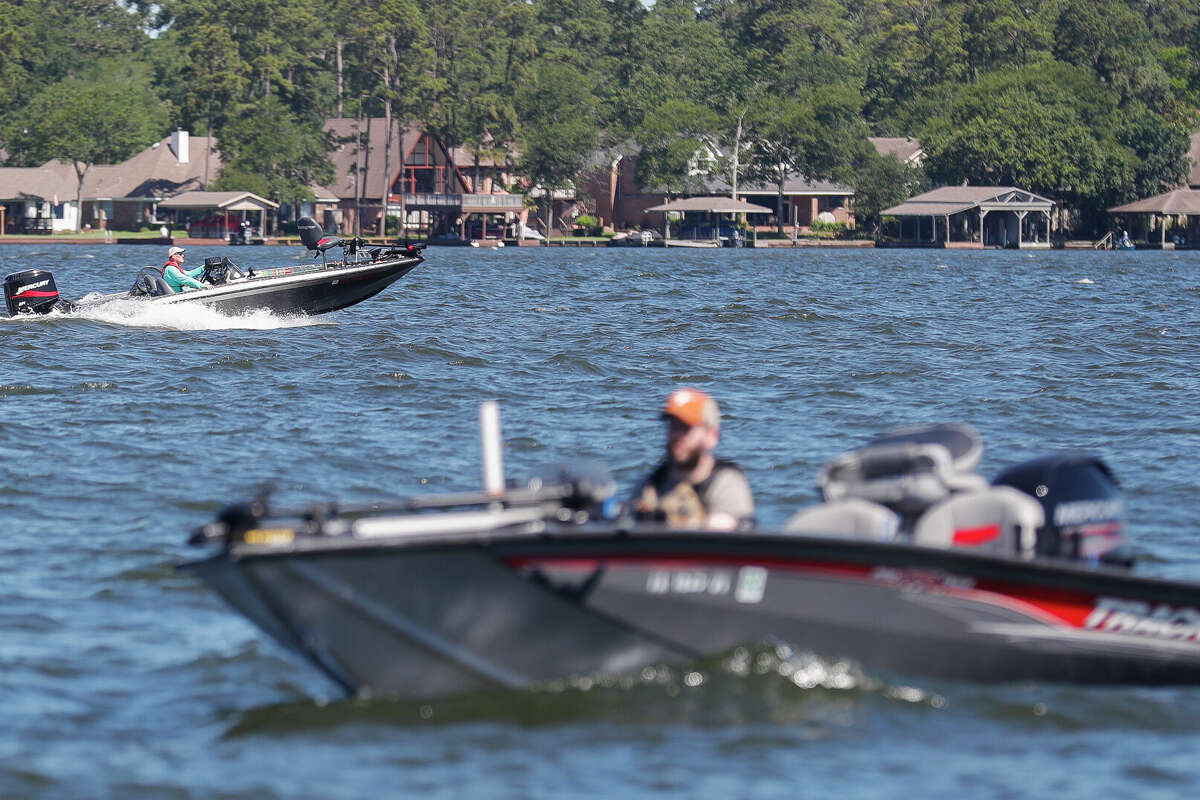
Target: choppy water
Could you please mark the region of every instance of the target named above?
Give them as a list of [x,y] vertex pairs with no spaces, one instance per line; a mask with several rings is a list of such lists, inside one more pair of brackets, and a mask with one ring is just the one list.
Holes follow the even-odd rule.
[[[1200,459],[1200,253],[507,250],[430,249],[428,262],[384,294],[355,308],[317,319],[227,318],[202,310],[111,309],[99,314],[0,321],[0,699],[0,796],[6,797],[616,797],[972,796],[999,797],[1188,796],[1200,780],[1200,691],[915,683],[768,648],[623,681],[577,682],[538,695],[494,693],[435,704],[341,701],[332,685],[259,634],[173,565],[192,556],[182,541],[223,503],[271,487],[281,501],[382,498],[479,486],[476,406],[485,397],[501,401],[509,477],[579,455],[605,460],[626,487],[662,448],[656,409],[668,388],[685,382],[711,388],[726,410],[721,451],[745,466],[757,494],[761,521],[774,526],[814,497],[820,464],[896,423],[969,421],[985,435],[984,473],[1060,448],[1085,449],[1103,454],[1123,482],[1142,571],[1199,580],[1197,470]],[[122,287],[163,253],[143,247],[7,246],[0,248],[0,275],[31,266],[50,268],[67,297]],[[244,248],[227,252],[248,265],[303,258],[298,249]]]

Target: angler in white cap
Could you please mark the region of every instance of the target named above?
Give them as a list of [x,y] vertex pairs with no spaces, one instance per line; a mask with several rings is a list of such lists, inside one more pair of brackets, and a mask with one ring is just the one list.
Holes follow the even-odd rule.
[[173,246],[168,250],[168,258],[162,269],[162,276],[175,293],[182,291],[186,288],[197,289],[207,288],[198,279],[204,270],[203,265],[190,270],[184,270],[183,265],[185,251],[183,247]]

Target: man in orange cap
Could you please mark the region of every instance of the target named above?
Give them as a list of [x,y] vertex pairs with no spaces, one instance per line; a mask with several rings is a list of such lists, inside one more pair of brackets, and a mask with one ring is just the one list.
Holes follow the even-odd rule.
[[748,482],[742,470],[733,462],[716,458],[713,453],[719,440],[720,416],[717,402],[705,391],[691,387],[675,389],[667,398],[660,416],[666,423],[666,457],[639,486],[635,493],[635,510],[639,515],[663,519],[673,526],[722,530],[730,530],[753,526],[754,505]]

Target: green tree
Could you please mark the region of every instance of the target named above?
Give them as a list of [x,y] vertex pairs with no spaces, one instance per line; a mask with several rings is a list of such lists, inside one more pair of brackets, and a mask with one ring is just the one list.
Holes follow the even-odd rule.
[[[81,210],[83,183],[93,164],[116,164],[155,142],[166,130],[171,109],[148,88],[143,75],[134,72],[122,75],[114,71],[106,82],[96,83],[77,78],[69,78],[44,88],[18,113],[9,119],[5,138],[13,161],[27,165],[39,164],[51,159],[60,159],[72,163],[77,177],[76,207]],[[76,232],[81,221],[77,216]]]
[[[721,125],[720,117],[715,111],[688,100],[675,99],[663,103],[648,114],[635,135],[641,149],[637,159],[636,176],[639,183],[653,191],[669,194],[691,193],[701,191],[707,179],[718,167],[713,145]],[[705,160],[705,154],[711,152],[715,160]]]
[[777,185],[777,230],[782,235],[784,226],[783,200],[785,181],[792,176],[802,176],[811,180],[830,180],[848,182],[853,179],[855,171],[866,157],[869,146],[866,127],[862,120],[858,95],[847,87],[832,86],[806,91],[799,98],[772,99],[759,103],[754,113],[751,158],[747,165],[747,177]]
[[597,124],[598,116],[597,104],[584,75],[570,66],[543,61],[535,67],[529,79],[518,91],[516,101],[522,123],[518,142],[521,154],[520,169],[533,188],[539,187],[550,193],[556,189],[573,188],[573,182],[598,144]]
[[873,152],[866,157],[855,181],[854,207],[856,223],[877,232],[881,219],[880,214],[883,210],[896,205],[928,188],[928,179],[921,167],[903,163],[893,154],[882,155]]
[[219,190],[250,191],[278,202],[312,199],[311,184],[330,182],[335,174],[327,155],[331,145],[322,132],[321,119],[299,119],[276,98],[268,98],[261,103],[247,108],[241,115],[227,124],[219,148],[226,163],[213,187]]

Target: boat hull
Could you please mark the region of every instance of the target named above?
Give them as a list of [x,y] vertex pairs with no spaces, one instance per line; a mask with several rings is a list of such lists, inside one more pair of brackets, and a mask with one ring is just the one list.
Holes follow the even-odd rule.
[[188,566],[269,634],[301,653],[351,692],[414,698],[434,697],[492,686],[522,688],[578,674],[629,673],[649,664],[684,663],[761,641],[779,641],[826,657],[855,659],[869,670],[989,682],[1033,680],[1095,684],[1200,684],[1200,586],[1062,564],[1044,564],[922,547],[776,535],[552,532],[536,536],[495,534],[436,544],[404,537],[361,543],[337,540],[282,548],[236,545],[225,554]]
[[[318,315],[346,308],[375,296],[403,277],[423,261],[420,255],[350,264],[309,265],[261,270],[255,277],[243,278],[200,290],[190,290],[164,296],[136,298],[141,302],[171,305],[204,305],[229,315],[265,310],[277,315]],[[123,292],[101,296],[93,300],[82,300],[74,304],[74,309],[84,309],[108,302],[130,299],[130,294]]]

